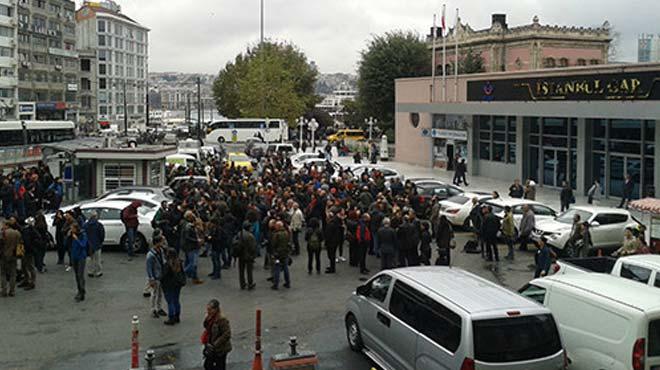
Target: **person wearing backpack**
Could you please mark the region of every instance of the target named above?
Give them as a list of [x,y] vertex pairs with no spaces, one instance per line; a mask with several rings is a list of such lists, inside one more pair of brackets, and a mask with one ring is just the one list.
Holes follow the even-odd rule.
[[180,315],[181,311],[180,296],[181,289],[186,285],[187,279],[183,267],[182,261],[179,259],[177,251],[173,248],[168,248],[166,252],[166,261],[163,268],[161,283],[163,294],[168,306],[168,320],[163,323],[166,325],[171,326],[180,322]]
[[305,241],[307,242],[308,262],[308,274],[312,273],[313,263],[315,260],[316,270],[317,274],[320,274],[321,270],[320,256],[323,242],[324,238],[319,226],[319,222],[317,218],[311,218],[308,223],[307,229],[305,233]]
[[[252,290],[257,286],[253,281],[253,268],[256,255],[257,244],[256,239],[252,233],[252,223],[246,220],[243,224],[242,230],[236,235],[232,252],[232,255],[238,259],[239,269],[239,280],[241,290],[247,289]],[[247,285],[246,282],[246,274],[247,276]]]
[[138,213],[138,209],[142,204],[138,201],[133,201],[126,207],[122,210],[121,215],[121,220],[125,227],[126,231],[126,248],[129,261],[133,259],[134,253],[134,246],[138,228],[139,224]]

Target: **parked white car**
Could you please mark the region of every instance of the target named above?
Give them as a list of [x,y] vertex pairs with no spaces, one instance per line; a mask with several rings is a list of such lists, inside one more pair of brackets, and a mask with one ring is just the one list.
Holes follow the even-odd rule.
[[476,193],[463,193],[451,197],[445,200],[440,201],[440,216],[445,216],[452,225],[468,228],[470,225],[469,215],[473,207],[472,200],[473,198],[477,198],[480,202],[492,199],[491,195],[480,194]]
[[305,153],[301,153],[295,154],[290,157],[290,159],[294,168],[298,168],[302,167],[302,163],[306,160],[311,159],[320,159],[324,158],[324,155],[318,152],[312,152],[314,153],[306,152]]
[[607,273],[611,275],[633,280],[652,287],[660,288],[660,255],[646,254],[632,255],[619,258],[609,257],[593,257],[561,259],[556,262],[551,270],[551,274],[557,275],[572,274],[597,273]]
[[297,171],[308,165],[315,166],[319,168],[325,168],[328,162],[332,165],[335,170],[335,176],[339,170],[341,170],[342,167],[338,162],[325,160],[324,158],[310,158],[299,162],[298,167],[294,166]]
[[377,170],[382,173],[387,183],[388,183],[395,178],[399,178],[404,182],[404,176],[394,169],[380,165],[368,164],[352,164],[345,166],[353,173],[355,178],[359,178],[366,171],[370,173],[375,170]]
[[549,220],[555,218],[558,213],[553,209],[539,202],[524,199],[512,198],[500,198],[496,199],[489,199],[482,204],[493,207],[493,214],[500,218],[504,218],[504,210],[506,206],[512,207],[513,216],[517,234],[519,229],[519,225],[523,215],[523,206],[528,205],[535,215],[535,221],[537,226],[542,220]]
[[519,291],[522,295],[542,304],[550,309],[558,325],[567,353],[571,370],[593,370],[597,369],[618,370],[655,370],[660,368],[660,293],[657,289],[626,279],[606,274],[595,273],[556,275],[533,280]]
[[162,198],[155,194],[144,193],[138,192],[131,192],[126,194],[118,193],[110,194],[102,200],[109,201],[129,201],[127,202],[137,201],[141,202],[143,207],[156,210],[160,207],[162,201],[170,202],[171,200],[167,198]]
[[574,216],[579,214],[582,222],[587,222],[591,225],[590,231],[594,248],[598,248],[609,250],[618,248],[622,243],[624,230],[628,227],[636,228],[640,223],[632,217],[628,210],[604,207],[582,206],[575,206],[555,218],[547,219],[536,222],[536,229],[534,233],[535,237],[546,236],[549,245],[559,250],[563,250],[566,246],[570,235]]
[[[72,205],[60,209],[66,212],[79,206],[85,218],[88,218],[92,211],[96,211],[98,215],[98,219],[105,229],[105,237],[104,246],[121,246],[125,245],[126,239],[126,231],[121,219],[121,211],[130,204],[130,201],[112,200],[103,200],[103,201]],[[134,251],[142,253],[147,251],[149,246],[149,242],[153,233],[153,229],[151,223],[156,213],[157,209],[145,207],[138,207],[138,216],[139,224]],[[46,219],[49,232],[55,241],[56,230],[53,224],[54,214],[47,214]]]

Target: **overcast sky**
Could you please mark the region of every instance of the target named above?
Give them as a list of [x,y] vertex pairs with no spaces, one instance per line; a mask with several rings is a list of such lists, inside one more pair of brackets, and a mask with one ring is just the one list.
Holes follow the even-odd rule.
[[[355,73],[360,51],[372,35],[395,29],[414,30],[424,36],[432,23],[433,13],[441,13],[442,1],[424,0],[265,0],[265,33],[267,38],[290,41],[299,46],[309,59],[315,61],[322,73],[339,72]],[[222,66],[259,39],[259,0],[118,0],[123,12],[150,29],[150,72],[167,71],[217,73]],[[621,35],[617,60],[637,61],[637,38],[640,33],[660,33],[660,0],[467,0],[446,1],[448,26],[453,26],[456,6],[460,7],[461,19],[476,29],[489,27],[491,13],[506,13],[509,27],[530,23],[533,16],[538,15],[542,24],[588,26],[601,26],[606,19]]]

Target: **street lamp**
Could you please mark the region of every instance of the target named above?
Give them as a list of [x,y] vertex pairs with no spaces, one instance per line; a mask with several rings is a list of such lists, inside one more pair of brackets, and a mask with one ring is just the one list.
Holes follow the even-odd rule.
[[312,148],[312,152],[316,151],[315,150],[315,132],[319,125],[315,118],[312,118],[308,125],[310,127],[311,131]]
[[304,131],[304,126],[307,125],[309,121],[305,120],[302,116],[296,120],[298,127],[300,140],[299,138],[299,148],[300,152],[303,152]]
[[[123,102],[123,106],[124,126],[124,130],[125,136],[128,136],[128,118],[127,105],[127,101],[126,97],[127,97],[126,87],[127,83],[126,79],[122,80]],[[113,84],[114,89],[118,87],[116,80]],[[136,88],[136,86],[135,82],[131,85]]]
[[369,160],[371,160],[372,154],[372,150],[373,144],[372,146],[373,127],[376,123],[377,125],[378,120],[370,116],[367,120],[366,117],[364,121],[369,127]]

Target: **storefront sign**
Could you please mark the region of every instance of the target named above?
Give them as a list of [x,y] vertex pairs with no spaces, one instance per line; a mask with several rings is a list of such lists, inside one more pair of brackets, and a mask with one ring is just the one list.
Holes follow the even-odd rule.
[[56,110],[56,104],[54,103],[37,103],[36,105],[36,109],[40,111],[52,111]]
[[615,73],[533,78],[496,80],[469,81],[467,101],[570,101],[625,100],[660,100],[660,71],[646,72]]
[[74,83],[73,84],[69,83],[68,85],[67,83],[67,90],[70,91],[78,91],[78,85]]
[[431,136],[434,138],[438,138],[454,140],[458,140],[467,141],[467,131],[463,131],[443,129],[431,129]]
[[35,108],[33,104],[22,104],[20,105],[19,106],[19,112],[22,113],[33,113]]

